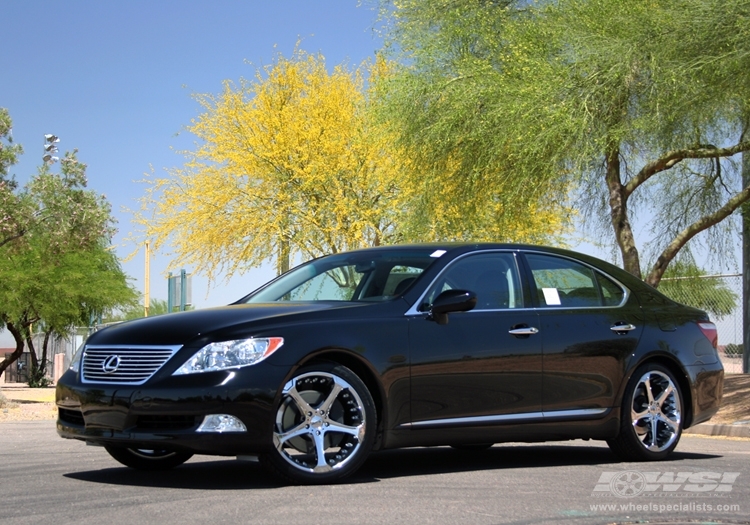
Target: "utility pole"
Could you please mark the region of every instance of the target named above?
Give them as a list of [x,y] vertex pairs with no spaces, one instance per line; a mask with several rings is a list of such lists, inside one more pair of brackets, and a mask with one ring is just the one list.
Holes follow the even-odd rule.
[[[743,207],[742,216],[743,231],[742,248],[742,264],[743,284],[742,288],[743,334],[743,373],[750,373],[750,203],[745,203]],[[742,161],[742,181],[743,187],[750,186],[750,151],[744,151]]]
[[149,317],[150,301],[150,241],[145,241],[145,266],[144,271],[145,275],[144,282],[144,317]]

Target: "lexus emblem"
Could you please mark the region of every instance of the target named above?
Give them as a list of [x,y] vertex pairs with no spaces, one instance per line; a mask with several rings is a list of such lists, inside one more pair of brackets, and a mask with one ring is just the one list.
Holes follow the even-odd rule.
[[102,368],[105,374],[111,374],[115,373],[120,365],[120,357],[117,355],[110,355],[103,361]]

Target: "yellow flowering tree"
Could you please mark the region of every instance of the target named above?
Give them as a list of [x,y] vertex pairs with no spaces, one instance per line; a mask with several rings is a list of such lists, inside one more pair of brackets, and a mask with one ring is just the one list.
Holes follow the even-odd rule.
[[[167,177],[151,179],[136,220],[157,248],[170,246],[177,265],[189,265],[213,279],[220,275],[226,277],[273,260],[279,273],[286,271],[292,261],[363,247],[405,241],[480,240],[546,242],[562,231],[566,222],[564,210],[552,199],[520,199],[524,193],[488,182],[498,176],[497,170],[489,170],[471,180],[456,176],[463,161],[430,162],[401,150],[389,125],[378,116],[383,79],[392,74],[392,65],[379,58],[370,66],[350,71],[341,65],[328,72],[324,58],[297,50],[290,59],[279,56],[272,65],[259,69],[254,79],[225,83],[221,94],[197,96],[204,112],[187,128],[202,141],[195,151],[187,152],[185,166],[171,171]],[[470,189],[467,184],[476,184],[481,190]]]
[[188,153],[185,166],[171,171],[168,177],[151,180],[136,220],[143,226],[145,235],[154,239],[156,247],[171,244],[178,263],[190,265],[214,278],[222,272],[226,277],[273,259],[279,273],[288,269],[292,260],[395,241],[398,218],[403,212],[408,195],[398,189],[399,161],[385,134],[373,129],[367,118],[368,100],[363,67],[351,72],[341,65],[328,72],[324,57],[297,50],[291,58],[278,57],[273,65],[258,70],[253,80],[241,80],[238,85],[227,81],[220,96],[202,95],[197,98],[204,111],[188,129],[203,141],[198,149]]

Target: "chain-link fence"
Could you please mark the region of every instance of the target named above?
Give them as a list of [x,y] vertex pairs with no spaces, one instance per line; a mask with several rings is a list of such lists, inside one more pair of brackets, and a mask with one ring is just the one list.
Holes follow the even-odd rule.
[[742,373],[743,341],[742,310],[742,274],[733,274],[731,275],[701,276],[663,279],[658,287],[660,291],[678,302],[699,308],[708,312],[712,320],[717,325],[720,354],[726,373]]

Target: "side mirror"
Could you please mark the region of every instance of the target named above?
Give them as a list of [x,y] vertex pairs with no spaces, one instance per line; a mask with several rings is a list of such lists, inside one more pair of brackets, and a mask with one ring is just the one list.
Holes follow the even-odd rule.
[[476,306],[477,298],[474,292],[463,290],[446,290],[438,296],[428,310],[428,319],[436,321],[439,325],[444,325],[448,323],[448,313],[467,311],[471,310]]

